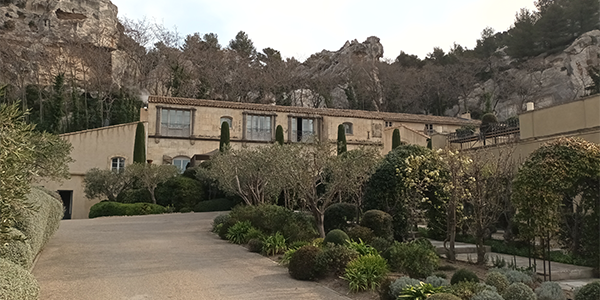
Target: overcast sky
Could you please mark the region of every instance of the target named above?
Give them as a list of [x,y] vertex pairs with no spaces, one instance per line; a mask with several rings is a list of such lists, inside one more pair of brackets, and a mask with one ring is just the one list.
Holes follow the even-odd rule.
[[119,8],[119,17],[154,20],[170,28],[176,28],[182,37],[194,33],[217,33],[221,46],[226,46],[240,30],[245,31],[259,51],[268,46],[280,51],[284,57],[295,57],[302,61],[312,54],[324,50],[336,51],[348,40],[357,39],[360,43],[370,36],[379,36],[384,47],[384,57],[394,59],[401,51],[424,58],[436,46],[448,51],[454,42],[472,49],[483,28],[489,26],[498,31],[507,30],[514,21],[515,13],[521,8],[534,9],[533,0],[398,0],[303,0],[299,1],[283,0],[183,0],[175,1],[153,0],[111,0]]

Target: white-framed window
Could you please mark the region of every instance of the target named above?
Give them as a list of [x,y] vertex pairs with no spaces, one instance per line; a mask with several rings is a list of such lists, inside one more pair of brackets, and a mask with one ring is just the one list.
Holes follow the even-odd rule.
[[246,117],[246,122],[245,137],[247,140],[270,141],[272,140],[272,116],[256,115],[252,115],[248,114]]
[[161,121],[160,134],[163,136],[176,136],[185,137],[190,136],[191,132],[191,111],[187,110],[173,109],[163,108],[161,111]]
[[344,124],[343,122],[343,125],[345,129],[345,134],[348,135],[353,135],[353,124],[349,122],[345,122]]
[[185,171],[188,164],[189,162],[190,164],[190,159],[186,157],[175,157],[173,160],[172,164],[175,165],[178,169],[180,173],[183,173]]
[[316,120],[312,118],[292,117],[290,119],[291,126],[290,135],[290,139],[288,139],[292,142],[311,142],[317,140],[316,124]]
[[232,127],[232,118],[230,117],[221,117],[220,120],[220,127],[218,128],[221,128],[223,123],[226,122],[228,123],[230,130]]
[[125,158],[121,157],[115,157],[111,159],[111,170],[115,172],[121,172],[124,170],[125,166]]

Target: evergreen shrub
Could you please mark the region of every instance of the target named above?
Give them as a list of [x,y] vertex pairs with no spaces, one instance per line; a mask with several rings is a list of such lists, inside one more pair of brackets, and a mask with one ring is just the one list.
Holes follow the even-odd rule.
[[129,204],[114,202],[104,201],[96,204],[91,207],[89,214],[89,218],[93,218],[105,216],[126,216],[139,215],[158,214],[162,214],[166,212],[165,207],[156,204],[146,203],[133,203]]
[[506,277],[506,276],[498,272],[489,272],[485,281],[485,283],[491,286],[493,286],[497,289],[498,293],[502,294],[510,284],[510,283]]
[[474,282],[478,283],[479,279],[475,273],[469,270],[465,269],[458,269],[453,275],[450,281],[452,285],[462,282],[468,281],[469,282]]
[[420,285],[421,281],[411,278],[407,276],[404,276],[397,279],[393,282],[391,283],[389,288],[389,292],[393,299],[398,299],[398,298],[403,290],[407,287]]
[[0,258],[0,277],[0,299],[38,300],[38,297],[40,288],[36,280],[32,274],[24,268],[5,259]]
[[218,229],[222,226],[222,224],[229,220],[231,218],[229,214],[223,214],[219,215],[213,219],[212,230],[212,232],[218,233]]
[[497,292],[489,290],[484,290],[474,295],[471,299],[472,300],[504,300],[502,296]]
[[450,286],[448,285],[450,285],[449,281],[444,278],[439,277],[434,275],[431,275],[426,278],[424,282],[430,284],[434,287]]
[[591,300],[600,299],[600,281],[595,281],[585,285],[575,293],[575,300]]
[[342,245],[330,244],[322,248],[322,251],[318,255],[316,261],[317,266],[319,270],[325,270],[339,276],[343,274],[348,263],[358,257],[359,253]]
[[360,240],[361,240],[366,243],[371,243],[371,241],[375,238],[373,232],[370,228],[358,225],[347,229],[347,233],[350,240],[358,242]]
[[379,253],[386,253],[391,246],[392,244],[389,240],[379,237],[374,237],[369,243],[372,247],[376,249]]
[[326,246],[328,243],[332,243],[338,245],[342,245],[346,244],[349,239],[348,235],[343,231],[339,229],[335,229],[329,232],[328,232],[323,242]]
[[292,278],[299,280],[312,280],[317,279],[320,275],[320,270],[316,269],[317,265],[316,263],[317,257],[321,250],[317,247],[310,245],[306,245],[296,250],[292,256],[289,263],[288,268],[289,273]]
[[360,225],[371,229],[376,237],[381,237],[389,240],[393,240],[394,232],[393,233],[392,220],[393,220],[391,215],[383,211],[379,210],[370,210],[365,212],[361,220]]
[[452,294],[446,293],[437,293],[432,295],[427,298],[429,300],[460,300],[462,299]]
[[194,212],[202,212],[223,211],[227,211],[232,209],[235,205],[235,201],[225,198],[220,198],[218,199],[206,200],[198,202],[193,209]]
[[257,238],[253,238],[248,241],[248,248],[250,252],[260,253],[262,251],[263,245],[262,240]]
[[116,201],[122,203],[153,203],[150,193],[146,188],[142,188],[140,189],[130,189],[122,191],[117,197]]
[[348,223],[354,221],[356,217],[357,213],[357,209],[355,205],[348,203],[336,203],[331,205],[325,210],[324,215],[324,228],[326,232],[328,232],[334,229],[340,229],[345,230],[349,226]]
[[228,229],[228,232],[226,236],[229,241],[236,244],[244,244],[248,241],[247,236],[248,231],[252,228],[252,226],[249,221],[238,221],[232,226]]
[[[523,283],[518,282],[512,284],[508,287],[502,297],[506,300],[536,300],[536,295],[533,290]],[[585,298],[588,299],[590,298]]]
[[155,193],[157,204],[164,206],[173,206],[176,212],[184,208],[192,209],[201,201],[204,194],[203,184],[198,181],[185,176],[176,176],[157,186]]
[[403,243],[395,242],[387,251],[385,255],[389,260],[392,270],[397,270],[405,273],[414,278],[425,278],[431,275],[439,266],[439,258],[434,250],[422,243],[416,242],[411,242]]
[[539,287],[535,289],[536,297],[537,295],[537,300],[567,300],[566,296],[561,287],[558,283],[554,282],[543,282]]

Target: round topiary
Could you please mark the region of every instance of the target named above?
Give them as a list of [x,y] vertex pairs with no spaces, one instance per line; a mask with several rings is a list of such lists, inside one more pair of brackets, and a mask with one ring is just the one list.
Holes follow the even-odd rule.
[[248,241],[248,248],[250,252],[260,253],[261,252],[263,247],[263,241],[262,243],[261,239],[253,238]]
[[376,237],[381,237],[389,240],[393,240],[393,230],[392,223],[393,219],[391,215],[383,211],[379,210],[370,210],[365,212],[361,220],[360,225],[371,229]]
[[482,291],[478,293],[471,298],[471,300],[505,300],[497,292],[489,290],[482,290]]
[[567,300],[566,296],[561,287],[558,283],[554,282],[543,282],[540,287],[536,288],[535,291],[538,300]]
[[589,283],[582,287],[575,295],[575,300],[583,300],[600,299],[600,281],[596,281]]
[[450,281],[452,285],[457,284],[457,283],[466,281],[473,282],[479,282],[479,279],[475,273],[469,270],[465,269],[458,269],[453,275]]
[[324,228],[326,232],[328,232],[334,229],[340,229],[344,230],[349,225],[348,222],[352,222],[356,217],[357,213],[357,209],[355,205],[348,203],[336,203],[331,205],[325,210],[324,215]]
[[357,242],[361,240],[365,243],[369,243],[374,239],[374,235],[373,231],[369,228],[362,226],[355,226],[353,227],[348,229],[347,232],[348,235],[350,240]]
[[[523,283],[513,283],[508,287],[502,297],[506,300],[536,300],[536,295],[533,290]],[[587,300],[590,299],[595,299],[593,298],[582,298]]]
[[432,295],[427,298],[429,300],[460,300],[462,299],[452,294],[446,293],[438,293]]
[[498,272],[489,272],[487,276],[485,283],[496,288],[499,294],[502,294],[510,284],[506,276]]
[[338,245],[344,245],[349,238],[347,234],[343,231],[339,229],[335,229],[327,233],[327,234],[324,240],[324,244],[331,243]]
[[289,263],[288,268],[289,273],[292,278],[299,280],[315,280],[318,276],[318,270],[316,270],[316,260],[321,250],[317,247],[311,245],[307,245],[298,249],[292,256]]
[[482,126],[486,126],[493,123],[497,123],[498,121],[496,116],[492,113],[487,113],[483,115],[481,119],[481,124]]

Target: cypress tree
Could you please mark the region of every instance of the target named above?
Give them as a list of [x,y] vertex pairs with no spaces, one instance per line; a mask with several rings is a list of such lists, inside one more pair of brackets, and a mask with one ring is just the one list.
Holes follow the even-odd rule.
[[136,130],[133,158],[133,162],[138,163],[145,163],[146,161],[145,137],[145,128],[143,123],[142,122],[138,122]]
[[394,149],[400,146],[401,144],[401,139],[399,129],[395,128],[397,129],[394,129],[392,139],[392,149]]
[[219,150],[220,152],[224,152],[226,150],[230,147],[230,135],[229,126],[228,122],[223,122],[221,128],[221,132]]
[[283,129],[281,125],[278,125],[276,129],[276,141],[279,145],[283,145],[284,143],[284,134]]
[[347,151],[347,145],[345,131],[345,126],[342,124],[341,123],[338,127],[337,146],[337,154],[339,155]]

